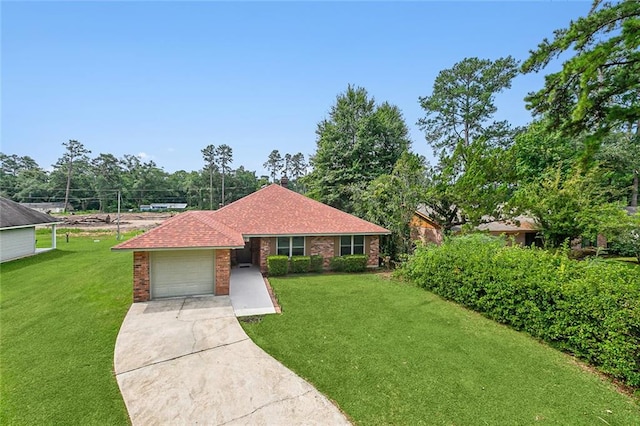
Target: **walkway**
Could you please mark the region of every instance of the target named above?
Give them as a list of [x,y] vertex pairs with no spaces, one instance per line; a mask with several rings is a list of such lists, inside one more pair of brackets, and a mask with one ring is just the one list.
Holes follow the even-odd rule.
[[272,314],[276,312],[265,284],[264,279],[258,267],[247,265],[240,265],[242,266],[232,268],[230,278],[230,298],[235,313],[237,317],[255,315]]
[[208,296],[166,300],[133,304],[124,320],[116,342],[114,363],[117,380],[133,425],[195,424],[216,425],[239,424],[310,425],[332,425],[349,424],[347,420],[333,404],[312,386],[289,370],[254,344],[243,331],[234,314],[229,297]]

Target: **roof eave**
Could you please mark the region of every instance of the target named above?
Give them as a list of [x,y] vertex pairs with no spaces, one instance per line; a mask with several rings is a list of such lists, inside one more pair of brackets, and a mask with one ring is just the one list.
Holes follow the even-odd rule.
[[16,229],[32,227],[41,226],[47,226],[59,224],[61,224],[64,222],[57,221],[55,222],[49,222],[32,224],[9,226],[0,228],[0,230],[5,230]]
[[236,249],[240,249],[244,248],[244,245],[240,246],[197,246],[175,247],[132,247],[112,247],[111,250],[114,251],[165,251],[188,250],[209,250]]
[[247,233],[242,235],[246,238],[271,237],[280,237],[303,236],[334,236],[357,235],[389,235],[393,232],[389,231],[384,232],[343,232],[335,233],[337,232],[329,233],[273,233],[255,234],[251,234]]

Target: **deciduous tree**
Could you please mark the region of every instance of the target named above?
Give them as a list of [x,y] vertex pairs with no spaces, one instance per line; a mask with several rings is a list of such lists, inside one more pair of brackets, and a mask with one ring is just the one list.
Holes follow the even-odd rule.
[[329,117],[321,121],[317,127],[317,150],[310,160],[313,170],[303,178],[304,183],[308,189],[308,195],[318,200],[347,212],[355,212],[355,207],[368,183],[380,175],[391,173],[396,162],[410,146],[408,131],[401,112],[397,107],[388,103],[377,105],[364,88],[349,85],[346,91],[338,95],[329,113]]
[[424,201],[426,172],[424,157],[406,152],[399,158],[390,174],[381,175],[370,182],[363,194],[361,201],[356,207],[358,215],[378,224],[392,231],[392,235],[382,239],[382,252],[397,260],[399,255],[409,253],[413,245],[410,233],[410,221],[419,204]]

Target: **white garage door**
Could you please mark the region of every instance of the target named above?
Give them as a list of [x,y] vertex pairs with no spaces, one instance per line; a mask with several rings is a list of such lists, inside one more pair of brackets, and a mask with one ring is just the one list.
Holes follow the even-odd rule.
[[151,265],[150,272],[152,298],[157,298],[209,294],[214,294],[214,250],[185,250],[183,251],[170,251],[152,252],[150,260]]

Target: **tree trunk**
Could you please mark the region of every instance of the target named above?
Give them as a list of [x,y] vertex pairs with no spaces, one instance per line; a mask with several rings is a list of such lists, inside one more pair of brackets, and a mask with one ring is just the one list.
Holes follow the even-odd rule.
[[64,211],[65,212],[69,211],[68,210],[68,206],[70,189],[70,185],[72,173],[73,158],[72,157],[69,161],[68,168],[68,172],[66,188],[65,196]]
[[210,210],[213,210],[213,189],[212,184],[213,170],[210,165],[210,203]]
[[221,203],[223,207],[225,204],[225,171],[223,167],[222,174],[222,198]]
[[[639,176],[639,171],[637,167],[634,171],[633,176],[632,190],[630,204],[631,207],[637,207],[638,203]],[[640,139],[640,119],[636,124],[636,140],[639,141]]]
[[637,207],[638,205],[638,197],[639,181],[638,170],[634,171],[633,179],[631,196],[630,205],[632,207]]

